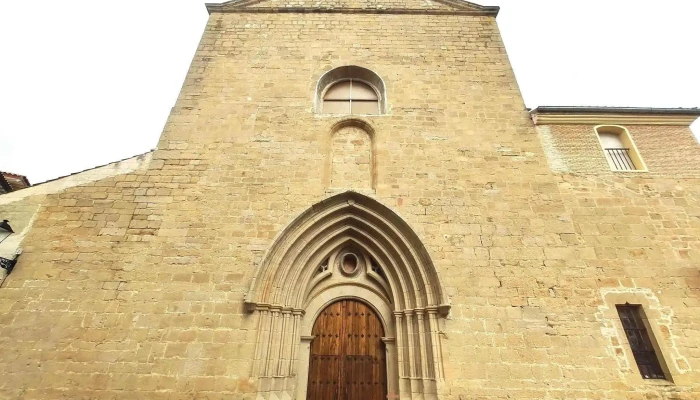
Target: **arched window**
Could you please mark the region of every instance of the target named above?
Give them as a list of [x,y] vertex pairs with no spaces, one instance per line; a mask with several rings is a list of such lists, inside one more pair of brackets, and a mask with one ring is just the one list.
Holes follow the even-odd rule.
[[327,72],[318,80],[316,95],[316,112],[320,114],[336,115],[340,114],[351,115],[378,115],[386,112],[386,94],[383,80],[371,70],[357,66],[343,66]]
[[646,171],[646,167],[627,129],[620,126],[598,126],[595,129],[607,160],[612,170],[617,171]]
[[362,81],[354,79],[348,79],[334,84],[325,92],[323,99],[323,107],[322,112],[328,114],[351,114],[355,115],[366,114],[373,115],[379,113],[379,97],[376,91],[368,84]]

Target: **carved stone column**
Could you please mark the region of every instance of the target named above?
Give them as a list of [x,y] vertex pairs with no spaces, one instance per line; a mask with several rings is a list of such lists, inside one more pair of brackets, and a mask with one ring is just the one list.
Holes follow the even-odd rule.
[[394,377],[398,376],[398,366],[397,362],[396,339],[392,338],[385,337],[381,340],[385,343],[386,355],[387,387],[388,395],[396,394],[399,392],[398,381]]
[[[299,347],[299,361],[298,365],[300,366],[298,380],[300,382],[308,382],[308,376],[309,372],[308,368],[310,364],[310,357],[311,343],[315,336],[302,336]],[[300,384],[297,389],[295,398],[301,400],[306,399],[307,393],[307,384]]]

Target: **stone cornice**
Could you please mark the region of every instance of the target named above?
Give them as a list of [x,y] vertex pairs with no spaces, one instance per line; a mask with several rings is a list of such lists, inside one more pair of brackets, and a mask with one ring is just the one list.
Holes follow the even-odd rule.
[[654,125],[677,126],[690,126],[700,115],[700,109],[677,109],[643,108],[567,107],[540,107],[531,111],[531,115],[535,125],[602,125],[606,124],[617,125]]
[[258,13],[262,14],[285,13],[299,13],[338,14],[365,14],[426,15],[481,16],[497,17],[498,11],[483,11],[461,10],[428,10],[406,9],[364,9],[356,8],[334,9],[293,7],[277,8],[248,8],[232,9],[210,8],[208,4],[207,8],[210,14],[215,13]]
[[454,7],[454,10],[411,9],[405,8],[350,8],[310,7],[303,6],[297,7],[255,7],[266,0],[241,0],[222,3],[205,3],[209,14],[216,13],[321,13],[344,14],[408,14],[445,15],[487,16],[496,17],[500,11],[500,7],[496,6],[482,6],[469,2],[458,0],[436,0],[437,2]]

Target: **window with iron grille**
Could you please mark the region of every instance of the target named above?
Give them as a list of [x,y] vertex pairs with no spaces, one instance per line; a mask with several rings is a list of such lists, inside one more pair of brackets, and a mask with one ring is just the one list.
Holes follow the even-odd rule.
[[642,309],[640,305],[634,305],[626,304],[624,305],[617,305],[617,310],[634,357],[640,372],[644,379],[666,379],[659,359],[654,348],[651,337],[644,323],[642,315]]
[[614,170],[621,171],[632,171],[637,169],[630,155],[630,148],[605,148],[606,157],[607,157],[613,167]]
[[605,157],[612,171],[645,171],[646,167],[634,144],[630,135],[626,128],[618,126],[598,126],[596,130],[600,143],[603,148]]

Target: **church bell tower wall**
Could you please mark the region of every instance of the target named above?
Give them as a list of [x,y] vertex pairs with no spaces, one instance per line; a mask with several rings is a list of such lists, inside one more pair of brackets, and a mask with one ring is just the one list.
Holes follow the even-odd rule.
[[[355,297],[376,310],[385,323],[390,397],[403,400],[524,399],[693,399],[700,393],[699,209],[700,183],[693,173],[676,178],[679,162],[660,174],[594,175],[554,167],[571,165],[556,126],[537,132],[525,107],[498,30],[495,9],[466,2],[421,0],[321,2],[308,5],[270,0],[209,5],[211,15],[180,94],[157,147],[145,166],[26,200],[38,207],[16,268],[0,288],[0,398],[43,399],[122,398],[173,399],[291,399],[305,381],[296,375],[309,352],[311,317],[334,299]],[[625,302],[642,306],[671,380],[642,381],[614,310]],[[306,254],[312,246],[333,255],[355,254],[357,265],[326,279],[325,253]],[[293,229],[303,222],[319,234],[305,236]],[[343,209],[342,219],[326,213],[329,202]],[[631,130],[641,150],[647,145],[642,136]],[[17,208],[0,200],[0,213]],[[665,164],[647,156],[648,166]],[[381,225],[376,212],[392,221]]]

